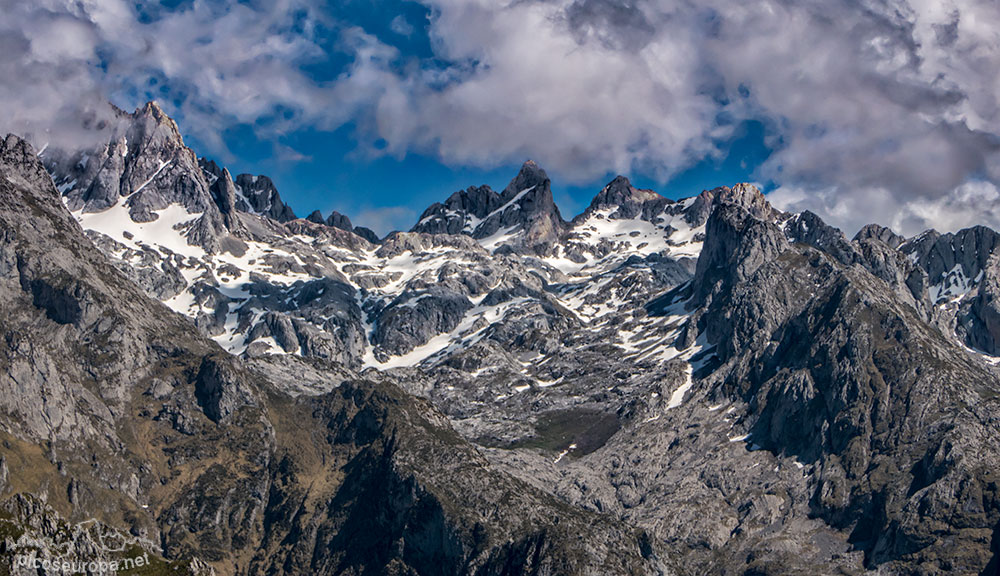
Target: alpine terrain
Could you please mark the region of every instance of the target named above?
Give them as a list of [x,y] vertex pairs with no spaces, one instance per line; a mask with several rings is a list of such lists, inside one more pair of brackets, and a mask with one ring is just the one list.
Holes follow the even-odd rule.
[[559,213],[545,169],[528,160],[503,190],[470,186],[427,208],[410,230],[379,237],[338,212],[297,217],[267,176],[232,173],[186,147],[174,121],[153,102],[131,113],[119,112],[108,142],[94,149],[38,150],[11,134],[0,148],[0,574],[61,573],[23,561],[27,556],[61,562],[121,561],[146,554],[141,574],[551,575],[997,574],[1000,559],[1000,234],[984,227],[905,238],[874,223],[850,239],[812,213],[779,212],[752,184],[722,186],[675,201],[616,177],[576,217]]

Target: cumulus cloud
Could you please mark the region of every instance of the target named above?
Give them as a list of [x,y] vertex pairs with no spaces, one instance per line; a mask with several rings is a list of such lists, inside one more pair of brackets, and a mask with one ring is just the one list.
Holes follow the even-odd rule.
[[393,32],[402,36],[411,36],[414,32],[414,28],[402,14],[400,14],[393,18],[393,19],[390,23],[390,28]]
[[[136,105],[151,95],[161,97],[167,110],[182,117],[182,126],[217,151],[226,149],[220,134],[235,124],[252,124],[265,139],[307,127],[333,130],[349,122],[356,124],[360,149],[371,154],[430,154],[449,164],[490,167],[534,158],[567,183],[588,183],[610,171],[651,176],[662,181],[718,150],[743,119],[763,122],[773,152],[754,177],[776,184],[773,200],[781,206],[812,210],[851,233],[870,219],[892,224],[907,233],[929,225],[948,230],[978,222],[1000,225],[993,207],[1000,175],[1000,46],[994,30],[1000,6],[991,0],[748,0],[628,0],[427,0],[431,57],[407,53],[336,14],[320,0],[249,2],[193,0],[174,10],[144,8],[123,0],[0,0],[6,18],[0,24],[0,70],[9,80],[0,87],[0,102],[9,112],[0,128],[39,134],[101,125],[104,99]],[[349,62],[334,77],[318,79],[305,70],[336,58],[347,53]],[[387,28],[398,37],[416,33],[406,18],[395,18]]]
[[494,158],[537,157],[561,175],[586,181],[610,169],[666,177],[712,151],[714,145],[738,119],[763,120],[776,150],[756,176],[799,191],[798,208],[810,208],[851,232],[872,218],[907,228],[928,224],[946,228],[991,218],[988,213],[961,212],[962,217],[919,218],[912,207],[936,205],[942,211],[957,210],[971,179],[997,179],[999,124],[996,69],[1000,64],[1000,45],[988,23],[1000,21],[994,2],[795,2],[787,1],[611,2],[596,0],[503,3],[432,0],[436,16],[431,25],[440,53],[452,61],[471,63],[465,74],[436,92],[381,108],[383,135],[391,146],[432,148],[443,157],[466,163],[487,163]]

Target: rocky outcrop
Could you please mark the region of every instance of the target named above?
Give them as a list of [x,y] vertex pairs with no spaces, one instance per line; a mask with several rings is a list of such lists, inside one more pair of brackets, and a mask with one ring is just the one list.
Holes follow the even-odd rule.
[[573,220],[574,223],[584,221],[592,214],[598,211],[610,211],[608,217],[612,219],[631,219],[638,218],[652,222],[664,212],[665,208],[674,202],[653,191],[635,188],[626,177],[619,175],[602,189],[593,199],[587,209]]
[[236,362],[229,356],[206,356],[202,361],[194,382],[194,394],[207,417],[216,423],[226,420],[241,408],[249,406],[258,406],[252,386],[246,380],[246,374],[241,372],[236,366]]
[[117,124],[111,129],[112,137],[107,145],[94,150],[78,151],[48,150],[46,156],[47,167],[56,177],[69,209],[86,214],[101,212],[120,204],[125,207],[131,220],[143,223],[158,221],[160,212],[173,205],[179,205],[198,219],[188,228],[186,242],[212,252],[229,251],[240,253],[246,246],[238,237],[246,235],[232,214],[235,200],[226,175],[214,164],[199,160],[184,143],[176,123],[153,101],[130,114],[118,111]]
[[746,281],[763,266],[771,262],[788,249],[788,242],[779,227],[769,221],[756,217],[742,205],[726,203],[723,199],[714,209],[706,224],[705,242],[699,257],[692,285],[695,296],[701,304],[710,303],[712,293],[726,294],[734,287]]
[[903,236],[897,234],[889,228],[876,224],[868,224],[861,229],[855,236],[853,240],[857,242],[868,240],[878,240],[893,249],[899,248],[906,240]]
[[434,203],[423,212],[417,224],[412,228],[410,232],[434,234],[472,234],[480,221],[502,206],[500,195],[495,192],[488,186],[477,187],[473,186],[463,191],[456,192],[449,197],[444,204]]
[[954,233],[941,234],[931,230],[901,245],[900,250],[911,258],[928,273],[929,282],[933,285],[944,283],[944,288],[957,283],[965,285],[977,279],[985,269],[988,261],[1000,243],[1000,235],[987,227],[977,226]]
[[466,234],[480,240],[504,236],[504,249],[513,252],[547,253],[565,230],[565,224],[552,198],[551,183],[545,171],[534,162],[528,161],[521,168],[518,174],[499,195],[487,186],[470,188],[453,194],[444,204],[434,204],[425,211],[412,232],[436,234]]
[[324,219],[320,211],[316,210],[306,217],[306,220],[318,224],[323,224],[327,226],[351,232],[363,238],[370,243],[375,244],[379,243],[379,236],[373,231],[364,227],[354,227],[347,216],[335,211],[331,212],[330,216]]
[[783,224],[783,228],[789,241],[807,244],[830,254],[843,264],[850,265],[861,260],[855,249],[840,230],[828,225],[812,212],[805,211],[800,214],[793,216]]
[[267,176],[259,175],[241,174],[236,177],[235,185],[241,196],[241,200],[245,205],[241,210],[269,217],[279,222],[286,222],[297,218],[289,206],[283,202],[273,182]]
[[1000,255],[992,255],[983,273],[983,279],[969,297],[962,304],[957,315],[957,335],[971,347],[992,356],[1000,356]]
[[508,185],[500,195],[501,206],[485,218],[473,232],[473,238],[482,239],[491,237],[499,233],[508,234],[514,233],[517,237],[505,242],[505,248],[514,252],[525,250],[540,253],[547,253],[563,232],[565,224],[552,198],[551,183],[545,171],[532,161],[528,161],[522,167],[518,174]]
[[463,294],[440,288],[432,288],[420,293],[404,293],[381,312],[373,337],[373,343],[390,355],[401,355],[411,351],[417,346],[426,342],[432,337],[442,333],[447,333],[456,328],[473,305]]
[[336,211],[332,211],[330,215],[325,221],[326,225],[349,231],[353,231],[354,227],[348,217]]

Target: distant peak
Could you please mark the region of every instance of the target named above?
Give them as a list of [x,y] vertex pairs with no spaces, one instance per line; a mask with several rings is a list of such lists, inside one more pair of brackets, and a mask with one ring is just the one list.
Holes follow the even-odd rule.
[[608,185],[610,187],[614,186],[621,187],[631,187],[631,182],[626,176],[618,174]]
[[519,171],[519,175],[530,175],[542,179],[548,179],[548,176],[543,168],[533,160],[527,160],[522,165]]
[[755,217],[766,220],[772,220],[778,212],[769,203],[762,192],[755,185],[748,183],[738,183],[731,188],[726,186],[712,190],[715,204],[733,204],[741,206],[747,210]]
[[136,110],[135,115],[144,115],[151,116],[159,121],[168,120],[172,122],[172,119],[167,115],[156,101],[150,101]]
[[613,208],[617,208],[615,215],[622,218],[634,218],[646,211],[644,207],[648,202],[658,201],[662,210],[662,203],[668,202],[663,196],[651,190],[638,189],[633,186],[628,178],[622,175],[618,175],[601,190],[593,199],[589,207],[580,217],[586,218],[590,214],[597,210]]
[[156,126],[165,126],[169,131],[174,139],[179,143],[183,143],[179,128],[175,121],[167,114],[163,110],[156,101],[149,101],[144,105],[137,109],[132,115],[133,120],[151,119]]
[[508,185],[503,192],[502,196],[505,201],[511,198],[522,191],[532,187],[541,186],[550,180],[545,170],[532,160],[527,160],[521,167],[518,174]]
[[347,216],[334,210],[326,220],[325,223],[329,226],[349,231],[353,231],[354,227]]

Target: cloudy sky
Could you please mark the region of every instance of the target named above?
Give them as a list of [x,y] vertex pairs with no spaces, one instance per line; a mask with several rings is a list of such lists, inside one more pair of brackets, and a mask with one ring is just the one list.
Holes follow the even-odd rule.
[[107,101],[129,110],[153,98],[177,119],[190,145],[239,171],[269,173],[299,214],[336,208],[381,231],[410,225],[424,206],[470,184],[504,185],[524,159],[533,158],[550,172],[565,216],[573,215],[617,172],[674,198],[717,185],[746,180],[763,183],[775,205],[792,210],[810,209],[851,233],[868,221],[878,221],[910,235],[930,226],[949,231],[978,222],[1000,227],[1000,4],[992,0],[797,0],[610,1],[606,0],[284,0],[250,1],[0,0],[0,130],[27,134],[35,140],[70,144],[86,139],[80,122],[100,115]]

